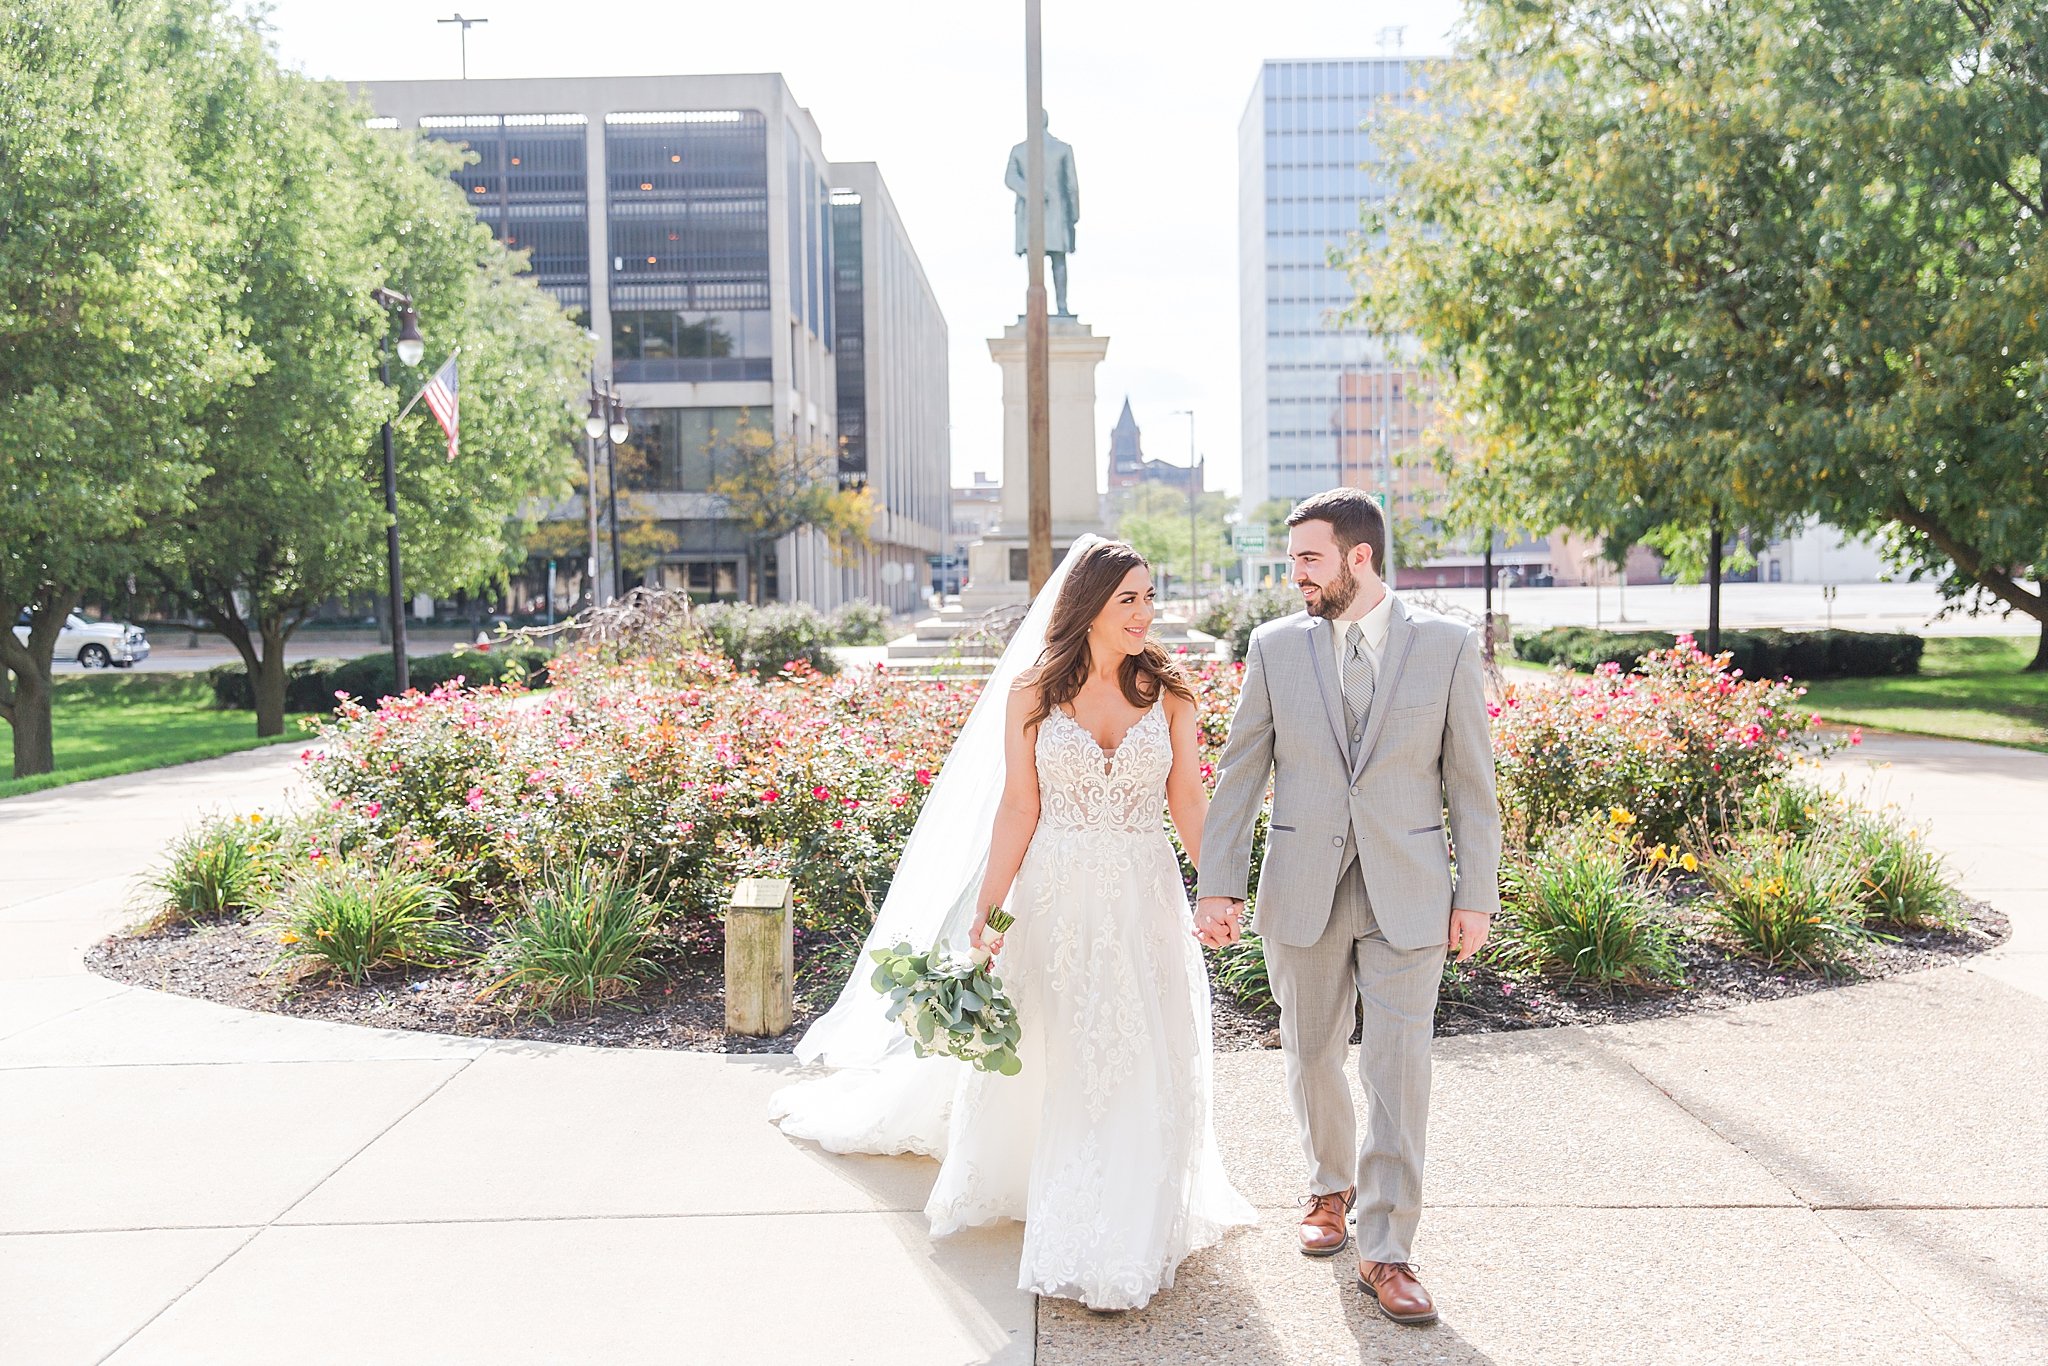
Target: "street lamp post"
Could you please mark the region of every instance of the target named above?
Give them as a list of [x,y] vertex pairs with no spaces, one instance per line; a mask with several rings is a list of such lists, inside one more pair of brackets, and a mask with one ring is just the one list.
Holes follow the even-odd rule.
[[[590,484],[594,485],[595,444],[600,438],[605,441],[607,481],[607,515],[611,558],[609,578],[610,598],[615,600],[622,595],[623,587],[617,495],[616,449],[630,434],[624,406],[613,383],[607,381],[600,385],[593,374],[585,431],[592,445],[589,474]],[[591,554],[593,569],[593,604],[597,602],[595,567],[597,560],[597,539],[594,486],[590,513]]]
[[[391,419],[387,416],[381,427],[383,467],[383,492],[387,517],[387,560],[389,607],[391,622],[395,691],[402,695],[410,686],[403,595],[396,484],[394,439]],[[400,309],[400,331],[396,346],[399,361],[409,367],[417,365],[424,356],[424,342],[418,330],[416,314],[411,296],[379,286],[372,291],[373,298],[383,307]],[[379,369],[381,383],[390,387],[389,360],[393,348],[388,325],[384,330]]]

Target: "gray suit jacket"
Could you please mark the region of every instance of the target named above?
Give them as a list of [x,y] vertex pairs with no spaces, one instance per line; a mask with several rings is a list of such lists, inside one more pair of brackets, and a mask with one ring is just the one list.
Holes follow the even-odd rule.
[[[1343,701],[1327,621],[1301,613],[1259,626],[1250,640],[1240,699],[1224,749],[1204,829],[1199,895],[1245,899],[1254,826],[1271,778],[1273,804],[1255,911],[1256,932],[1285,946],[1312,947],[1326,928],[1348,848],[1355,847],[1376,920],[1389,943],[1410,950],[1445,942],[1451,908],[1497,912],[1501,832],[1478,632],[1465,624],[1405,605],[1397,596],[1357,764],[1348,763]],[[1455,886],[1443,827],[1446,806],[1457,857]]]

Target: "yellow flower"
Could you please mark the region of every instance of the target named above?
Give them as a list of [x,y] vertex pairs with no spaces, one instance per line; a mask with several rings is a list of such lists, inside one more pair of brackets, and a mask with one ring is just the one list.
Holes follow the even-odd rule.
[[1668,860],[1671,856],[1669,848],[1664,844],[1660,843],[1653,848],[1648,856],[1651,863],[1660,864]]
[[1611,824],[1618,826],[1626,826],[1635,824],[1636,817],[1625,809],[1620,807],[1610,809],[1609,819]]
[[300,942],[300,936],[294,933],[286,932],[281,937],[281,942],[288,945]]
[[261,824],[263,820],[261,813],[252,812],[248,818],[249,823],[253,825]]
[[1681,856],[1679,861],[1682,867],[1688,872],[1696,872],[1699,866],[1698,860],[1692,853],[1686,852]]

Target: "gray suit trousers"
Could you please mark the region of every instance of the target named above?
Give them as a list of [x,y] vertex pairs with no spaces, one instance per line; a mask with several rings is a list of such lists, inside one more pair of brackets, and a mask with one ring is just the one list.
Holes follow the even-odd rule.
[[[1340,878],[1327,928],[1317,943],[1305,948],[1262,939],[1270,980],[1279,1005],[1289,1096],[1312,1174],[1312,1193],[1336,1192],[1356,1185],[1358,1255],[1365,1260],[1408,1263],[1419,1217],[1430,1086],[1433,1019],[1446,948],[1399,949],[1389,944],[1376,923],[1358,862],[1350,857]],[[1366,1139],[1358,1144],[1354,1107],[1344,1068],[1353,1024],[1362,1001],[1364,1016],[1358,1066],[1368,1102]]]

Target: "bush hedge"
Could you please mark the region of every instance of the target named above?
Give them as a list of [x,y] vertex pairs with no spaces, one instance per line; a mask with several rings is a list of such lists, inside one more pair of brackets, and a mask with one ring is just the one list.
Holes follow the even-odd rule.
[[1277,585],[1246,593],[1231,594],[1213,603],[1195,623],[1196,629],[1230,642],[1233,660],[1243,660],[1248,654],[1250,637],[1255,629],[1263,623],[1301,611],[1303,606],[1299,591],[1287,585]]
[[801,661],[816,673],[830,675],[838,670],[829,648],[840,640],[833,621],[806,603],[788,603],[756,607],[745,603],[721,603],[695,609],[694,620],[712,646],[742,672],[774,675],[791,663]]
[[[1752,678],[1791,677],[1804,680],[1905,675],[1918,673],[1924,639],[1904,633],[1875,633],[1840,630],[1792,631],[1768,629],[1721,632],[1721,649],[1731,654],[1730,667]],[[1521,658],[1539,664],[1562,663],[1573,670],[1589,672],[1607,663],[1631,670],[1641,656],[1674,647],[1676,636],[1663,632],[1619,632],[1572,626],[1515,634],[1516,651]]]
[[[394,661],[389,653],[380,653],[351,660],[317,659],[296,661],[286,667],[286,711],[291,712],[333,712],[337,705],[337,692],[372,703],[396,693]],[[409,682],[413,688],[428,692],[461,676],[467,685],[477,687],[516,682],[532,688],[547,683],[547,665],[554,652],[535,645],[493,645],[489,650],[467,649],[409,659]],[[218,665],[207,673],[217,709],[255,710],[253,686],[243,662]]]

